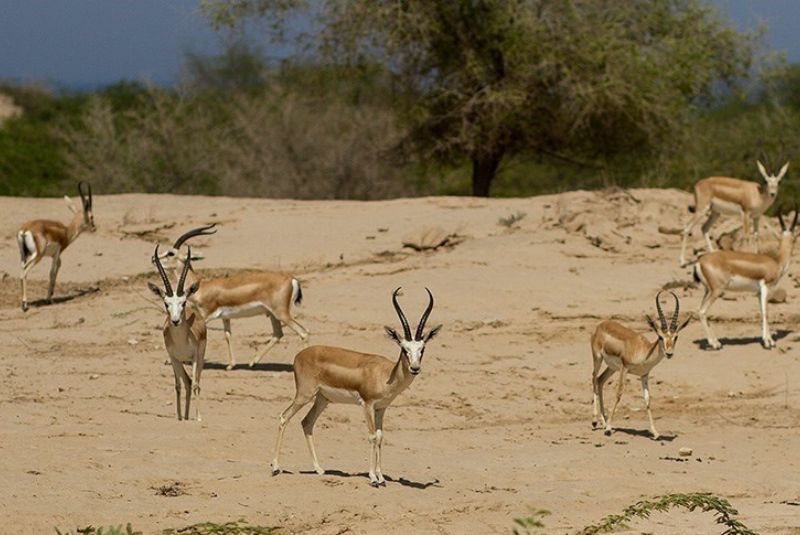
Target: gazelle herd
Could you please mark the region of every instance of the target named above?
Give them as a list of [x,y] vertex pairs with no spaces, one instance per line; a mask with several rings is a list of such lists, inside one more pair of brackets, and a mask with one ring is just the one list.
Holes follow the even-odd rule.
[[[387,484],[381,469],[384,413],[397,396],[407,389],[420,372],[427,343],[441,330],[441,324],[424,332],[435,303],[432,292],[426,288],[428,303],[414,332],[398,301],[400,287],[391,293],[391,302],[397,314],[403,333],[386,326],[386,334],[400,349],[396,359],[326,345],[308,346],[309,331],[294,318],[294,308],[302,302],[303,294],[299,280],[288,273],[264,271],[216,278],[199,277],[192,265],[205,257],[187,243],[194,238],[215,234],[215,224],[190,229],[165,248],[156,245],[151,260],[162,284],[147,283],[164,307],[163,341],[174,373],[177,419],[189,420],[192,396],[195,403],[195,419],[200,421],[200,380],[205,361],[207,340],[206,322],[221,319],[227,346],[227,370],[233,370],[236,364],[232,343],[231,320],[250,317],[266,318],[271,332],[264,346],[249,363],[252,368],[282,339],[284,327],[296,332],[306,347],[294,357],[295,397],[280,415],[271,467],[273,475],[281,473],[279,455],[286,426],[295,414],[310,403],[311,407],[301,423],[315,472],[323,474],[313,443],[314,423],[330,403],[361,405],[367,426],[369,445],[369,481],[375,487]],[[778,188],[789,167],[788,162],[772,175],[759,160],[756,165],[765,181],[763,185],[727,177],[708,177],[695,183],[693,215],[683,229],[679,261],[681,268],[691,264],[694,279],[706,289],[697,313],[710,349],[722,348],[709,326],[707,314],[711,305],[726,292],[751,292],[758,295],[761,315],[761,340],[768,350],[776,345],[767,320],[768,294],[788,271],[800,213],[796,205],[790,225],[783,218],[788,214],[778,211],[781,233],[777,254],[761,253],[758,235],[761,217],[776,202]],[[659,439],[650,407],[649,375],[657,364],[675,355],[679,334],[692,319],[689,315],[681,321],[679,296],[670,291],[674,307],[669,319],[663,312],[660,290],[655,297],[657,320],[645,317],[655,337],[655,341],[611,319],[599,323],[591,336],[593,409],[592,427],[603,426],[606,435],[613,433],[612,425],[628,373],[638,376],[653,438]],[[37,218],[22,225],[16,235],[21,264],[21,308],[28,310],[27,275],[46,255],[52,258],[47,300],[52,300],[62,252],[85,230],[95,231],[91,186],[82,182],[77,185],[82,203],[80,211],[66,198],[75,217],[67,224]],[[741,215],[745,244],[754,251],[715,251],[709,231],[721,213]],[[700,221],[708,252],[691,263],[686,258],[689,235]],[[616,372],[620,372],[611,414],[606,415],[603,387]],[[181,405],[182,388],[186,398]]]

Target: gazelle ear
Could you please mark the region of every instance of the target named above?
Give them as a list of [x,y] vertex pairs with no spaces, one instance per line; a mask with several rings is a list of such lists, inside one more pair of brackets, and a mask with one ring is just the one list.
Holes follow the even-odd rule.
[[676,331],[676,333],[682,331],[691,321],[693,319],[691,315],[689,315],[685,321],[680,325]]
[[157,286],[151,282],[148,282],[147,286],[154,294],[163,299],[163,295],[161,289]]
[[440,324],[430,330],[427,335],[425,335],[423,339],[426,343],[437,335],[441,329],[443,325]]
[[200,286],[200,281],[195,281],[189,288],[187,292],[186,291],[186,296],[188,297],[192,295],[198,291]]
[[391,327],[387,326],[384,326],[385,331],[388,337],[396,342],[396,343],[401,344],[401,338],[398,334],[396,330]]
[[767,179],[769,175],[768,174],[764,166],[759,159],[758,161],[757,159],[757,166],[759,171],[764,178]]
[[788,170],[789,166],[789,162],[787,161],[781,169],[776,179],[780,181]]
[[660,332],[658,328],[653,320],[649,315],[645,315],[646,320],[649,326],[652,330],[658,334]]
[[73,213],[78,213],[78,211],[76,207],[72,201],[69,196],[65,195],[64,198],[65,201],[69,210]]

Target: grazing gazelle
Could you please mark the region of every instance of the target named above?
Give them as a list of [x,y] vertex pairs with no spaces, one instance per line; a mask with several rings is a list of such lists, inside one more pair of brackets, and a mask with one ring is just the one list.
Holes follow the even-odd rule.
[[681,268],[687,265],[686,250],[689,237],[694,227],[705,219],[702,229],[709,253],[714,249],[709,233],[710,229],[720,214],[742,215],[744,237],[750,244],[753,237],[750,228],[751,220],[757,253],[759,244],[758,237],[760,218],[776,199],[780,182],[789,168],[789,162],[786,162],[777,174],[769,174],[760,160],[756,166],[766,182],[762,187],[758,183],[733,178],[713,176],[699,180],[694,187],[695,206],[688,209],[695,213],[686,225],[683,231],[680,259]]
[[[283,336],[282,325],[286,325],[297,333],[303,342],[307,342],[310,333],[295,320],[292,314],[292,306],[300,304],[303,296],[301,286],[297,279],[284,272],[265,272],[208,279],[203,279],[201,288],[191,299],[192,304],[198,308],[206,321],[222,319],[228,353],[227,371],[233,369],[236,363],[231,344],[231,319],[265,315],[271,323],[272,334],[263,350],[250,361],[250,367],[254,367]],[[186,265],[188,255],[181,255],[179,251],[181,246],[192,237],[216,233],[213,224],[190,230],[178,238],[170,249],[161,254],[161,258],[174,258],[173,268],[176,274]],[[190,267],[189,278],[190,283],[198,280]],[[191,260],[201,259],[203,256],[195,254]]]
[[773,288],[787,272],[796,236],[794,232],[800,212],[795,204],[795,213],[791,226],[787,229],[780,210],[778,216],[782,231],[777,256],[733,251],[719,251],[702,256],[694,266],[694,279],[704,285],[705,291],[699,310],[699,318],[705,332],[708,345],[714,349],[721,349],[721,344],[711,330],[707,318],[708,308],[726,291],[745,291],[759,294],[762,332],[762,342],[765,348],[770,349],[776,345],[767,322],[767,303],[769,290]]
[[281,472],[278,459],[285,428],[289,421],[303,406],[313,401],[313,406],[301,422],[316,473],[324,473],[318,462],[313,442],[313,428],[317,419],[329,403],[346,403],[362,405],[366,419],[370,449],[370,463],[369,472],[370,484],[376,487],[386,484],[381,469],[381,452],[383,436],[383,420],[385,411],[395,398],[407,388],[421,371],[421,365],[426,343],[440,331],[441,325],[435,327],[424,335],[424,328],[434,304],[432,293],[426,288],[430,302],[422,315],[413,338],[409,324],[397,300],[399,288],[392,293],[392,301],[403,328],[402,338],[393,328],[385,327],[388,336],[400,346],[400,354],[396,362],[381,356],[328,346],[313,346],[305,349],[296,355],[294,362],[294,373],[296,392],[293,402],[281,414],[272,467],[273,476]]
[[27,277],[30,270],[46,256],[53,257],[50,272],[47,300],[52,300],[57,275],[61,265],[60,254],[85,230],[96,231],[92,209],[92,197],[91,186],[84,182],[78,182],[78,189],[82,203],[82,209],[78,210],[67,195],[65,200],[69,209],[74,213],[72,220],[66,225],[56,221],[44,219],[31,220],[23,224],[18,231],[16,236],[20,254],[21,264],[21,306],[23,311],[28,310],[27,287]]
[[[597,428],[598,416],[607,436],[612,433],[612,421],[622,394],[627,372],[640,376],[645,404],[650,423],[650,430],[654,439],[659,439],[659,434],[655,428],[650,408],[649,373],[665,357],[669,359],[673,355],[679,332],[690,322],[690,316],[679,327],[679,299],[674,293],[670,292],[675,301],[675,307],[669,326],[662,310],[659,299],[662,292],[656,294],[656,308],[660,323],[656,324],[650,316],[646,316],[647,322],[658,338],[652,343],[642,335],[627,328],[616,322],[608,320],[600,323],[591,337],[591,347],[593,359],[592,383],[594,396],[592,427]],[[616,371],[620,372],[619,383],[615,400],[610,417],[606,418],[603,396],[603,386]],[[608,367],[598,375],[604,361]]]
[[[188,289],[184,290],[186,279],[191,263],[186,261],[175,292],[159,259],[157,245],[152,260],[160,275],[165,288],[163,292],[156,284],[148,283],[149,289],[163,300],[167,314],[163,331],[164,341],[173,369],[175,381],[177,418],[181,421],[181,381],[186,389],[186,395],[183,419],[189,420],[191,396],[195,394],[196,420],[201,422],[201,417],[199,405],[201,373],[204,365],[204,358],[206,347],[206,327],[203,318],[199,314],[192,312],[187,318],[186,307],[188,298],[198,290],[199,282],[193,282]],[[191,364],[192,370],[191,378],[186,371],[183,364]]]

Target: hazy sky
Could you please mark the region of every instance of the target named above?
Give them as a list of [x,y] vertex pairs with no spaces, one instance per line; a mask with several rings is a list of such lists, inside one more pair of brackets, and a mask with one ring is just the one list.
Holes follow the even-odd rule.
[[[197,0],[0,0],[0,78],[25,81],[42,80],[56,86],[84,88],[125,79],[148,78],[158,83],[168,83],[177,77],[185,51],[210,52],[219,48],[219,39],[197,13]],[[768,22],[770,28],[768,39],[773,47],[785,50],[790,61],[800,61],[800,35],[796,27],[800,14],[800,0],[712,0],[725,11],[740,29],[752,28],[760,21]]]

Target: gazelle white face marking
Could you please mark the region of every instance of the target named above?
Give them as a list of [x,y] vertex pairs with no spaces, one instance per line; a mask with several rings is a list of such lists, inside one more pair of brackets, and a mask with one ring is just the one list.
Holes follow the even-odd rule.
[[187,300],[187,295],[174,295],[172,296],[164,296],[164,303],[170,317],[171,323],[175,326],[179,326],[183,319],[183,314]]
[[403,340],[400,344],[404,354],[407,358],[409,362],[409,367],[412,374],[417,376],[421,371],[421,363],[425,347],[425,342],[422,340],[413,340],[411,341]]

